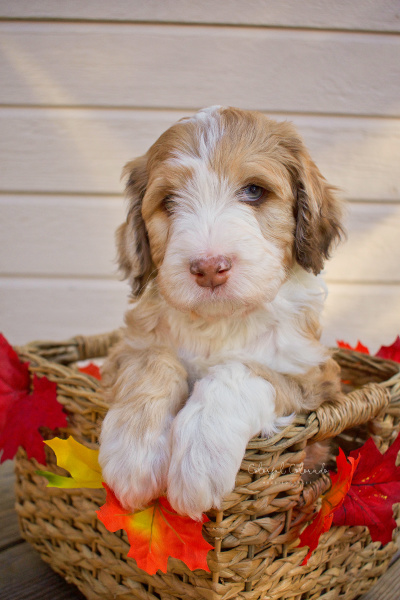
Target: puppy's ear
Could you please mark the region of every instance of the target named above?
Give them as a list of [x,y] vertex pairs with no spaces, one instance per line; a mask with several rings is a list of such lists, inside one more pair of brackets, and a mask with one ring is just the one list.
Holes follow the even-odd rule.
[[143,156],[126,164],[122,173],[122,178],[126,179],[126,195],[129,202],[128,215],[125,223],[118,228],[116,234],[118,264],[124,278],[128,278],[131,286],[133,295],[139,295],[143,290],[150,277],[152,270],[152,263],[147,231],[142,215],[142,201],[147,187],[147,157]]
[[303,146],[300,152],[298,169],[296,169],[295,194],[296,199],[295,208],[296,227],[295,234],[295,256],[298,263],[306,270],[312,272],[316,275],[322,270],[325,259],[329,258],[331,249],[345,234],[341,223],[342,219],[342,204],[335,194],[335,189],[327,183]]

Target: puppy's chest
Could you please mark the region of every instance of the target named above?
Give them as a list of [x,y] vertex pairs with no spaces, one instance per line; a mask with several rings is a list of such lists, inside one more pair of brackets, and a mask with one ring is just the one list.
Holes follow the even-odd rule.
[[293,322],[280,323],[262,315],[258,315],[250,319],[238,319],[229,323],[220,323],[202,327],[191,324],[181,324],[172,330],[170,339],[180,359],[188,372],[189,383],[193,383],[197,380],[206,376],[210,368],[228,362],[236,362],[243,363],[255,361],[278,372],[290,374],[298,374],[306,372],[309,368],[322,362],[323,350],[317,340],[312,340],[303,332],[295,327]]

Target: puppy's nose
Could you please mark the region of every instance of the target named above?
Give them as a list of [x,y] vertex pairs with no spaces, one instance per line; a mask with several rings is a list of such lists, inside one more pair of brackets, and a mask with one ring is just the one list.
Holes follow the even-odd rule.
[[225,283],[229,277],[228,273],[232,266],[230,259],[224,256],[218,256],[214,257],[206,258],[191,261],[190,266],[190,272],[195,276],[197,284],[202,287],[209,287],[213,289]]

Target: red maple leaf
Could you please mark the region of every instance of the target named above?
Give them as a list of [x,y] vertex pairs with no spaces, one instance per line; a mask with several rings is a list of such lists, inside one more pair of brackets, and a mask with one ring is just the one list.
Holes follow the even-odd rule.
[[391,346],[382,346],[377,353],[376,356],[379,357],[392,360],[400,363],[400,336],[399,335]]
[[380,541],[383,545],[392,540],[392,532],[396,525],[393,515],[392,505],[400,501],[400,467],[396,467],[395,463],[400,447],[400,434],[384,455],[382,455],[371,437],[361,449],[349,453],[353,457],[359,454],[359,462],[354,474],[350,489],[340,509],[335,512],[333,520],[334,525],[346,525],[353,526],[362,525],[368,527],[373,541]]
[[322,501],[321,508],[311,523],[305,528],[300,537],[300,542],[299,547],[305,546],[309,546],[309,551],[303,561],[302,565],[306,565],[313,551],[318,545],[320,536],[331,528],[333,518],[333,514],[342,504],[350,487],[354,472],[359,460],[353,457],[347,459],[342,450],[339,448],[339,455],[336,460],[337,464],[337,473],[331,473],[332,484],[327,493],[322,496]]
[[11,404],[21,398],[29,387],[30,377],[28,367],[28,363],[21,363],[17,354],[1,333],[0,335],[0,433],[5,425],[9,408]]
[[95,378],[99,380],[101,380],[101,375],[99,366],[91,362],[85,366],[81,367],[78,367],[79,371],[86,374],[90,375]]
[[357,345],[353,347],[346,342],[345,342],[341,340],[337,340],[337,343],[338,347],[346,349],[352,350],[369,355],[370,354],[369,349],[365,346],[358,340]]
[[127,533],[129,542],[131,546],[128,556],[135,559],[139,568],[152,575],[160,570],[166,573],[168,558],[172,557],[182,560],[191,570],[200,569],[209,571],[206,559],[208,551],[214,548],[202,537],[202,523],[209,520],[204,514],[201,522],[193,520],[186,516],[181,516],[174,511],[166,498],[161,497],[151,503],[146,509],[133,513],[123,508],[110,488],[104,483],[107,494],[106,502],[97,512],[98,517],[108,530],[114,532],[123,528]]
[[33,390],[30,394],[30,377],[28,369],[28,363],[21,363],[16,353],[3,336],[0,336],[0,450],[3,450],[0,462],[14,458],[19,445],[25,449],[29,458],[36,458],[40,463],[45,464],[45,456],[43,439],[39,432],[39,427],[47,427],[53,429],[67,426],[66,416],[57,400],[57,386],[45,377],[39,378],[34,374],[33,381]]

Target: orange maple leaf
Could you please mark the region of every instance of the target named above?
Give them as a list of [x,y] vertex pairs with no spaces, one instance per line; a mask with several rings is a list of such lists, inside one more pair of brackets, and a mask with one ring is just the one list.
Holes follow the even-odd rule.
[[337,344],[339,348],[342,348],[356,351],[365,354],[369,355],[370,353],[368,347],[364,346],[358,339],[357,345],[353,347],[349,344],[348,343],[341,340],[337,340]]
[[360,458],[346,457],[340,448],[337,460],[337,473],[331,474],[332,485],[326,494],[323,495],[321,508],[311,523],[305,528],[300,537],[300,542],[299,547],[305,546],[309,546],[309,551],[301,565],[306,565],[313,551],[317,548],[320,536],[331,528],[333,518],[333,514],[342,504],[349,490],[352,481],[353,475]]
[[131,546],[128,556],[135,559],[139,568],[152,575],[159,570],[166,572],[169,556],[182,560],[191,570],[199,569],[210,571],[206,559],[208,551],[214,548],[202,537],[202,523],[209,520],[204,514],[201,522],[193,520],[186,516],[181,516],[174,511],[165,497],[161,497],[151,503],[146,509],[132,513],[122,507],[112,490],[104,483],[107,494],[106,502],[97,512],[98,518],[111,533],[123,528],[126,532]]
[[78,367],[79,371],[86,374],[90,375],[95,378],[99,380],[101,380],[101,375],[99,366],[95,364],[92,361],[85,366],[81,367]]

